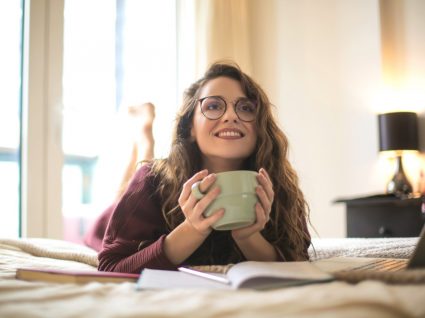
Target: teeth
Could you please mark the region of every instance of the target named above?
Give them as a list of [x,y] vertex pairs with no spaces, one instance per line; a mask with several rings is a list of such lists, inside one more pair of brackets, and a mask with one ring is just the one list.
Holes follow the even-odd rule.
[[239,132],[233,131],[227,131],[223,132],[220,132],[218,136],[221,137],[241,137],[241,134]]

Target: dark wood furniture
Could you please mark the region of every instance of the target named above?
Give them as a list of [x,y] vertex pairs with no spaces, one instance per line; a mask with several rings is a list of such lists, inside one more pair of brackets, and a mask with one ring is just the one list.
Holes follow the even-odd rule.
[[418,237],[425,222],[424,198],[419,197],[402,199],[391,195],[374,195],[369,197],[346,199],[339,199],[334,202],[346,203],[347,229],[347,237],[365,237],[369,238],[378,237]]

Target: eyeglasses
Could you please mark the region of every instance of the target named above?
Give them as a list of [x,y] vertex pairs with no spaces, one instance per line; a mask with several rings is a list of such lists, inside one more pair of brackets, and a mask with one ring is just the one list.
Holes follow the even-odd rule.
[[[207,118],[211,120],[216,120],[222,117],[225,113],[227,109],[227,102],[220,96],[208,96],[197,100],[200,102],[200,106],[202,114]],[[257,107],[255,103],[247,98],[240,98],[233,104],[235,112],[237,116],[241,121],[248,122],[254,121],[256,117],[257,113]]]

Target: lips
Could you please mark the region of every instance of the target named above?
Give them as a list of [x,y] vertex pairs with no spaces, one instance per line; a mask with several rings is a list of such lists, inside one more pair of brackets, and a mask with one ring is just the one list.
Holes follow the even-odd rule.
[[244,137],[244,135],[240,130],[236,129],[223,129],[214,134],[216,137],[228,139],[233,139],[240,138]]

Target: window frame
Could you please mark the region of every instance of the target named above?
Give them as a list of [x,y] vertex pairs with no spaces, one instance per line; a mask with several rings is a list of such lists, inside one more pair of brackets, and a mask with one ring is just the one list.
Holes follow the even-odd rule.
[[61,239],[63,235],[62,228],[62,169],[63,159],[61,135],[62,125],[61,121],[62,107],[62,72],[63,44],[64,0],[26,0],[24,4],[24,23],[22,105],[21,122],[22,127],[21,154],[21,229],[22,237],[45,237]]
[[[63,67],[64,45],[64,18],[65,0],[21,0],[24,4],[22,87],[21,134],[21,168],[20,195],[21,217],[21,228],[20,232],[22,237],[38,237],[64,239],[63,223],[64,223],[62,190],[63,186],[63,164],[70,164],[82,166],[81,159],[64,154],[62,145],[63,125]],[[176,79],[178,88],[178,48],[176,48]],[[83,200],[90,200],[90,192],[86,191]],[[83,164],[86,169],[90,176],[90,168]],[[85,160],[91,160],[94,158],[81,158]]]

